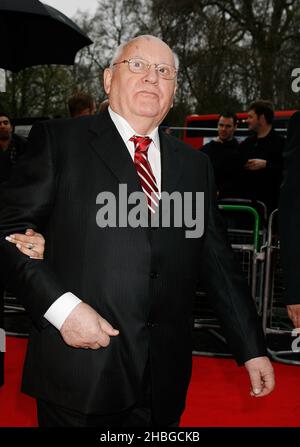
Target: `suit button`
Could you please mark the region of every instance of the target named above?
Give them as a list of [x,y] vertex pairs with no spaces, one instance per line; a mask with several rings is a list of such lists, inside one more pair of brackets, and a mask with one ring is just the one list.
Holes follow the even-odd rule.
[[150,275],[151,279],[157,279],[159,276],[160,275],[156,272],[151,272]]

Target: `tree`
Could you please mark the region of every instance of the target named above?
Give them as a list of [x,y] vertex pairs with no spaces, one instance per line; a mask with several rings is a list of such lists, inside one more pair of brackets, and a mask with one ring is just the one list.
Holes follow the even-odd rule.
[[71,79],[67,70],[63,67],[53,65],[49,66],[44,66],[28,68],[17,73],[7,73],[7,91],[0,99],[6,110],[15,118],[22,117],[52,116],[65,115],[66,111],[65,104],[66,97],[70,90]]
[[[291,53],[294,53],[292,46],[298,46],[300,37],[298,24],[300,16],[300,0],[226,0],[224,1],[216,0],[214,1],[207,1],[206,4],[216,6],[219,11],[227,15],[229,21],[233,23],[242,34],[240,40],[240,46],[249,54],[249,61],[248,65],[255,80],[257,85],[257,96],[273,99],[276,103],[281,95],[277,90],[278,86],[276,80],[279,72],[285,72],[285,63]],[[289,48],[289,54],[285,51]],[[280,85],[281,90],[284,86]]]
[[237,55],[240,51],[236,44],[239,35],[234,24],[228,24],[225,15],[220,13],[216,7],[210,7],[203,11],[199,1],[192,1],[175,3],[167,4],[161,0],[154,0],[153,13],[161,30],[160,34],[164,39],[179,55],[180,67],[178,78],[179,89],[177,95],[180,104],[185,103],[191,112],[205,113],[214,112],[226,108],[241,108],[241,102],[239,98],[241,91],[235,77],[232,73],[232,66],[237,59]]
[[66,114],[65,104],[67,97],[79,90],[89,91],[100,103],[105,97],[102,81],[104,69],[108,66],[118,45],[137,35],[152,34],[162,38],[179,55],[180,67],[178,75],[178,87],[173,108],[169,115],[172,124],[182,125],[187,113],[217,113],[225,108],[240,111],[247,108],[249,102],[260,97],[272,100],[278,109],[297,107],[298,98],[291,88],[291,71],[300,64],[300,34],[298,24],[300,20],[300,0],[168,0],[100,0],[94,17],[80,12],[74,19],[78,24],[92,39],[94,43],[78,52],[74,66],[46,66],[27,69],[17,74],[8,74],[7,94],[1,94],[0,101],[14,116],[38,115],[42,114],[52,116]]

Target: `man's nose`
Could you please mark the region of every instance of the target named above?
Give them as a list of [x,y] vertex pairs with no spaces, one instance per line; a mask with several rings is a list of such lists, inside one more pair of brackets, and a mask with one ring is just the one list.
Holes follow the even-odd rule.
[[155,65],[151,65],[145,75],[144,80],[147,82],[153,83],[157,83],[158,82],[158,78],[159,76],[156,68]]

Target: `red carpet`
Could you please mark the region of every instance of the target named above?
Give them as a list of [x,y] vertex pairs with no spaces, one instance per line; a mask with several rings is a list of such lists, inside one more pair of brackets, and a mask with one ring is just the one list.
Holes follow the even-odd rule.
[[[186,410],[182,418],[182,426],[206,427],[231,426],[246,426],[250,427],[259,426],[283,427],[300,426],[300,368],[276,363],[274,365],[276,374],[277,386],[272,395],[262,399],[251,398],[248,393],[249,385],[245,369],[237,367],[233,360],[227,360],[202,357],[194,357],[194,363],[193,376],[188,395]],[[35,404],[34,400],[20,392],[21,372],[26,344],[26,340],[7,337],[7,349],[5,365],[5,384],[0,390],[0,427],[7,426],[11,427],[20,426],[27,427],[36,426]]]
[[0,389],[0,427],[15,427],[17,426],[28,427],[36,426],[35,400],[20,392],[21,376],[27,340],[10,337],[6,337],[5,371],[5,383]]

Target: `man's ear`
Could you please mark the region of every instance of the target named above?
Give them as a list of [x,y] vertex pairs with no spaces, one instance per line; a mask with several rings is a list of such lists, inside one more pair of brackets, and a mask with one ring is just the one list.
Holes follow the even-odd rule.
[[107,95],[109,95],[111,87],[112,75],[112,69],[110,68],[106,68],[104,71],[103,77],[104,89]]
[[176,93],[177,89],[177,82],[175,82],[174,91],[173,96],[173,100],[171,105],[170,108],[173,108],[174,104],[174,97]]
[[173,96],[175,96],[177,90],[178,84],[177,85],[177,80],[176,80],[174,88],[174,91]]
[[264,124],[262,125],[266,125],[268,124],[266,118],[264,114],[263,114],[259,116],[259,119],[260,123]]

